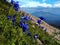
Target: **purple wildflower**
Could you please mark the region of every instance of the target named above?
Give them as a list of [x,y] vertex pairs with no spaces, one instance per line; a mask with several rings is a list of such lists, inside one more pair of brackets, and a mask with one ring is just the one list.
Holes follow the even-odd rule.
[[44,26],[41,26],[42,29],[44,29]]
[[22,19],[21,22],[24,23],[27,21]]
[[28,32],[28,36],[31,36],[31,34],[32,33]]
[[13,24],[16,20],[14,19],[12,19]]
[[44,18],[42,17],[38,17],[42,20],[44,20]]
[[18,11],[19,7],[19,5],[16,1],[13,6],[16,11]]
[[38,38],[38,34],[35,34],[34,37],[34,39],[37,39]]
[[26,20],[30,20],[31,19],[27,16],[26,15],[24,19]]
[[27,31],[28,29],[28,25],[26,24],[24,24],[22,28],[23,32]]
[[40,24],[41,24],[41,20],[37,20],[37,23]]
[[12,22],[15,22],[16,20],[16,14],[15,14],[12,19]]
[[13,23],[17,20],[13,18],[12,21]]
[[15,15],[14,13],[13,18],[16,19],[16,14]]
[[11,16],[7,16],[7,19],[10,20],[11,18]]
[[11,0],[11,4],[14,4],[14,0]]
[[24,19],[25,17],[26,16],[21,16],[21,19]]
[[18,8],[14,8],[16,12],[17,10],[18,12]]
[[21,27],[23,27],[24,23],[20,22],[19,25]]

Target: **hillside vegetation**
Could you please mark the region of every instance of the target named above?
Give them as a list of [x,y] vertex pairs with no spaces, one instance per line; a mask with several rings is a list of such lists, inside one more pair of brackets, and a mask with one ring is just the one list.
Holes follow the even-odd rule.
[[[25,14],[20,14],[19,12],[14,10],[13,5],[9,4],[11,3],[6,2],[3,0],[1,1],[0,2],[0,45],[39,45],[39,43],[37,39],[39,39],[41,41],[42,45],[60,45],[60,43],[57,42],[53,37],[54,36],[50,36],[46,31],[41,28],[43,27],[38,26],[38,24],[32,22],[32,19],[27,16],[27,17],[24,15]],[[23,19],[24,16],[26,17],[24,18]]]

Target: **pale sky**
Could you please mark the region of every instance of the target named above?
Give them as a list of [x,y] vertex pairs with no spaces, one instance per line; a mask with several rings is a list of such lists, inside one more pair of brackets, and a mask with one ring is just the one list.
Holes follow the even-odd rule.
[[[15,0],[13,1],[18,1],[21,8],[22,7],[36,7],[41,6],[39,7],[44,7],[47,8],[45,7],[54,8],[52,7],[56,8],[60,8],[60,0]],[[10,1],[11,0],[9,0],[9,1]]]

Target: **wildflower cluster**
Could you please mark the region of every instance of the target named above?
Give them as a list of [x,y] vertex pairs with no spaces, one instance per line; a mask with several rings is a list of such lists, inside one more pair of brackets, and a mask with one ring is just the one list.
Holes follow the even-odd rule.
[[[22,16],[20,17],[20,21],[19,25],[22,29],[23,33],[24,32],[28,31],[29,26],[28,25],[26,22],[30,20],[29,16]],[[16,14],[14,14],[13,17],[9,16],[8,17],[7,16],[8,20],[12,18],[12,22],[14,26],[15,25],[16,19]],[[38,34],[35,34],[34,37],[36,40],[38,36]],[[26,35],[31,36],[31,32],[27,32],[29,33]],[[38,20],[37,24],[38,22],[40,25],[41,21],[42,20]]]
[[[5,3],[3,3],[0,1],[0,4],[1,6],[0,6],[0,12],[2,13],[0,14],[0,45],[38,45],[37,37],[43,43],[43,45],[60,45],[59,43],[56,42],[53,38],[55,38],[49,35],[46,31],[47,29],[46,30],[44,26],[40,26],[40,24],[42,24],[41,22],[42,22],[42,18],[40,17],[41,19],[39,19],[37,20],[37,23],[32,23],[34,21],[32,20],[33,17],[32,18],[29,18],[31,16],[21,15],[19,12],[16,13],[16,11],[18,11],[19,8],[18,7],[19,7],[18,2],[15,2],[14,0],[11,0],[11,4],[12,4],[11,7],[7,6],[10,5],[10,3],[7,5],[7,3],[5,4]],[[10,8],[6,12],[1,11],[1,9],[5,9],[5,7],[7,8],[8,7]],[[12,5],[13,5],[13,8],[12,8]],[[5,6],[3,7],[3,5]],[[42,30],[43,28],[44,30]],[[15,8],[13,9],[13,8]],[[17,10],[15,11],[15,10]],[[10,12],[12,12],[10,13]],[[7,14],[9,14],[7,15]],[[3,8],[2,7],[3,7]],[[3,12],[3,13],[2,12]],[[9,13],[8,13],[9,12]]]
[[26,24],[26,21],[30,19],[29,18],[28,16],[23,16],[22,15],[21,20],[19,24],[23,31],[24,32],[28,30],[28,24]]
[[11,1],[11,5],[12,4],[14,9],[16,10],[14,11],[18,11],[19,9],[19,3],[12,0]]

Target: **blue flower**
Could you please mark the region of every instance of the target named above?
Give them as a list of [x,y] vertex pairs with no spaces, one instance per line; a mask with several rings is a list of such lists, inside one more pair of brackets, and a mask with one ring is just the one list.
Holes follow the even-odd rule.
[[16,19],[16,14],[15,15],[14,13],[13,18]]
[[26,32],[28,29],[28,25],[26,24],[24,24],[22,28],[23,32]]
[[14,8],[16,12],[17,10],[18,12],[18,8]]
[[15,18],[12,18],[12,19],[13,24],[16,20]]
[[25,17],[26,16],[21,16],[21,19],[24,19]]
[[24,19],[26,20],[30,20],[31,19],[27,16],[26,15]]
[[20,22],[19,25],[21,28],[23,27],[24,23]]
[[27,16],[22,16],[21,19],[28,20],[29,20],[31,19]]
[[18,11],[19,7],[19,5],[16,1],[13,6],[16,11]]
[[16,20],[16,15],[17,14],[13,15],[12,22],[15,22]]
[[38,34],[35,34],[34,37],[34,39],[37,39],[38,38]]
[[41,20],[37,20],[37,23],[40,24],[41,24]]
[[31,36],[31,34],[32,33],[28,32],[28,36]]
[[14,7],[19,7],[19,6],[18,2],[15,2],[14,5]]
[[44,20],[44,18],[42,17],[38,17],[42,20]]
[[7,16],[7,19],[10,20],[11,18],[11,16]]
[[41,26],[42,29],[44,29],[44,26]]
[[13,24],[16,20],[17,19],[12,19]]
[[14,0],[11,0],[11,4],[14,4]]
[[21,22],[24,23],[27,21],[22,19]]

